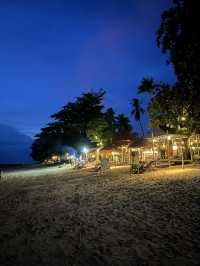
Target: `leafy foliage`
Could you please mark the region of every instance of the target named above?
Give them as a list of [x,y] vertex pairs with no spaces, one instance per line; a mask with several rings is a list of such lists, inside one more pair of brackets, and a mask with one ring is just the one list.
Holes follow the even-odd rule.
[[[115,113],[113,109],[112,108],[108,108],[103,114],[102,112],[102,117],[93,121],[92,121],[88,124],[87,135],[92,142],[93,143],[94,143],[98,146],[111,146],[115,137],[117,129],[117,123]],[[130,130],[131,132],[131,129],[127,129]]]
[[[152,87],[151,94],[151,98],[148,106],[148,110],[150,118],[150,123],[151,127],[159,127],[165,130],[173,132],[181,133],[185,133],[189,134],[194,131],[198,127],[195,123],[194,116],[192,112],[193,108],[192,102],[191,100],[192,96],[188,92],[186,88],[180,83],[175,83],[174,85],[170,85],[162,82],[158,83],[154,83],[151,79]],[[143,87],[143,92],[149,92],[149,88],[145,89],[145,85],[143,81],[138,88]]]
[[98,146],[104,146],[111,145],[112,143],[112,132],[109,127],[109,125],[104,118],[99,118],[95,120],[88,123],[87,135],[92,142],[93,143],[94,143]]
[[[131,115],[134,116],[134,119],[139,122],[143,136],[144,136],[144,132],[141,120],[142,113],[143,115],[144,113],[145,112],[140,103],[139,99],[135,98],[133,98],[131,104],[132,108]],[[144,88],[150,88],[149,84],[150,82],[151,84],[151,80],[150,79],[148,83],[148,80],[146,79],[144,79],[143,82],[145,86],[142,89],[141,85],[138,90],[140,90],[140,93],[144,91]],[[152,90],[147,91],[149,92]]]
[[[153,78],[144,78],[138,88],[138,93],[153,93],[154,89],[155,89],[154,87],[154,83]],[[134,99],[133,102],[134,104]]]
[[173,64],[175,72],[177,76],[179,81],[184,81],[187,85],[198,86],[200,79],[199,75],[200,71],[200,33],[199,24],[200,20],[199,13],[199,5],[198,1],[190,0],[173,0],[174,6],[172,7],[161,15],[161,19],[162,19],[160,27],[157,33],[157,43],[158,45],[164,53],[169,52],[170,57],[169,62]]
[[33,159],[38,161],[42,161],[49,158],[54,154],[62,154],[63,150],[59,147],[65,146],[69,146],[74,148],[79,149],[84,145],[88,145],[90,142],[86,132],[88,123],[97,119],[102,116],[102,111],[103,107],[102,103],[105,92],[103,89],[96,92],[92,92],[84,93],[73,102],[70,102],[63,107],[58,113],[52,115],[51,118],[55,119],[55,122],[49,123],[47,127],[42,128],[41,132],[37,135],[35,140],[32,146],[32,153],[31,155]]
[[119,114],[116,118],[115,135],[114,134],[115,140],[115,141],[122,140],[132,139],[133,135],[132,130],[132,126],[131,126],[129,118],[123,114]]
[[190,97],[190,104],[189,111],[192,121],[192,128],[195,130],[199,130],[200,113],[200,92],[199,88],[200,80],[200,31],[199,24],[200,20],[199,11],[199,2],[192,0],[173,0],[174,5],[170,9],[164,12],[161,16],[162,21],[159,29],[157,33],[157,41],[158,47],[160,47],[163,53],[169,53],[169,58],[168,62],[172,64],[176,74],[178,82],[182,84],[181,86],[184,87],[187,92],[186,97]]
[[114,139],[119,138],[128,138],[132,133],[132,129],[129,119],[123,115],[116,117],[112,108],[108,108],[104,113],[103,109],[104,107],[102,102],[106,91],[102,90],[95,92],[87,92],[76,98],[75,102],[70,102],[63,107],[59,112],[51,116],[55,121],[47,125],[47,127],[41,129],[41,132],[36,137],[32,147],[32,158],[37,161],[42,161],[49,158],[53,155],[59,155],[67,152],[67,150],[62,148],[69,146],[79,150],[84,146],[99,145],[108,146],[112,145]]
[[[173,86],[162,82],[158,83],[155,83],[152,78],[144,78],[138,88],[138,93],[148,93],[150,96],[150,100],[148,110],[150,117],[150,121],[151,127],[161,127],[161,128],[169,131],[189,134],[200,131],[200,92],[199,88],[200,80],[200,31],[199,24],[200,18],[199,14],[198,1],[184,0],[173,0],[173,6],[161,14],[161,24],[157,34],[157,44],[163,53],[168,53],[169,55],[168,63],[172,64],[178,81]],[[137,119],[139,119],[139,114],[134,113]]]
[[103,106],[102,103],[105,93],[106,92],[102,89],[97,92],[93,92],[83,93],[81,96],[77,97],[76,101],[72,103],[70,102],[66,105],[63,107],[61,111],[57,113],[52,115],[51,117],[62,123],[63,123],[63,128],[64,130],[66,126],[74,127],[78,130],[81,135],[86,136],[86,134],[87,124],[91,121],[99,117],[101,117],[102,113]]

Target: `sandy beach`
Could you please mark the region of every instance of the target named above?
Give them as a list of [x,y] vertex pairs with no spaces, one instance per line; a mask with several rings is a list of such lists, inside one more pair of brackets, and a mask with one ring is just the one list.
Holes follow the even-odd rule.
[[19,171],[11,173],[0,182],[0,265],[4,266],[51,265],[157,265],[199,265],[200,251],[200,167],[195,166],[182,169],[178,166],[149,172],[144,174],[131,176],[127,167],[112,169],[101,177],[92,171],[84,170],[76,171],[58,167],[39,171]]

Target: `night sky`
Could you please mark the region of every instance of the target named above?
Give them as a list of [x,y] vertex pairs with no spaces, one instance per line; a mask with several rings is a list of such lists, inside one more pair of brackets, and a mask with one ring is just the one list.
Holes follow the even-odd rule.
[[[82,92],[87,90],[104,88],[107,92],[105,103],[107,107],[112,105],[117,113],[122,112],[130,115],[130,99],[136,96],[136,87],[143,77],[153,77],[157,80],[172,82],[174,78],[173,71],[165,62],[166,58],[156,46],[156,40],[155,33],[159,26],[161,12],[170,6],[171,0],[122,0],[92,1],[84,0],[80,1],[54,0],[29,0],[24,1],[0,0],[0,92],[0,162],[28,162],[28,156],[27,148],[31,142],[31,138],[50,120],[49,116],[59,110],[66,102],[71,101]],[[133,124],[137,131],[137,124]]]

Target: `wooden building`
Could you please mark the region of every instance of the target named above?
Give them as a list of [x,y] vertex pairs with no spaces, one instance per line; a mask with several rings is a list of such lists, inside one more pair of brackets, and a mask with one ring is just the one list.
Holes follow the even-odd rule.
[[133,157],[136,152],[138,155],[138,160],[142,162],[157,161],[157,162],[162,161],[181,162],[182,160],[190,162],[188,161],[200,160],[200,135],[193,134],[189,137],[185,135],[171,134],[162,134],[153,136],[142,139],[126,140],[122,141],[118,143],[113,147],[99,147],[91,149],[87,152],[88,161],[98,161],[102,158],[107,158],[111,165],[127,165],[132,164]]
[[88,158],[88,161],[97,161],[103,158],[107,158],[109,161],[111,165],[124,165],[129,164],[130,158],[130,153],[129,146],[131,142],[130,140],[126,140],[124,141],[120,141],[122,142],[116,144],[112,147],[99,147],[90,149],[87,154]]
[[189,137],[185,135],[171,134],[162,134],[160,135],[154,136],[144,139],[137,143],[133,142],[130,146],[130,153],[137,151],[139,155],[140,161],[162,161],[166,160],[175,161],[188,160],[186,161],[200,160],[200,135],[193,135]]

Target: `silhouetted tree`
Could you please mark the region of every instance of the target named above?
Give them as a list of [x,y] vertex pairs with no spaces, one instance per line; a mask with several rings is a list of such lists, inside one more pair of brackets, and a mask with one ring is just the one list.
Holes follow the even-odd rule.
[[187,91],[183,94],[187,94],[190,99],[190,105],[188,112],[193,119],[193,125],[198,131],[200,116],[200,91],[199,87],[200,81],[200,30],[199,25],[200,21],[199,10],[199,1],[191,0],[173,0],[174,5],[170,9],[164,12],[161,16],[161,24],[159,29],[157,33],[157,41],[158,47],[160,47],[163,53],[169,53],[169,58],[168,62],[172,64],[178,81],[181,85]]
[[135,98],[133,98],[131,103],[132,109],[131,113],[133,116],[135,120],[139,122],[142,134],[144,137],[144,130],[142,125],[141,118],[142,114],[144,114],[144,110],[141,106],[139,99]]
[[80,151],[84,145],[90,146],[94,145],[111,146],[116,136],[123,139],[130,137],[132,128],[127,117],[123,115],[116,117],[112,108],[109,108],[105,111],[103,111],[103,98],[106,92],[102,89],[96,92],[91,92],[83,93],[81,96],[77,97],[75,101],[67,103],[59,112],[50,116],[55,120],[48,124],[47,127],[42,128],[40,133],[36,135],[32,147],[32,158],[37,161],[41,162],[55,154],[60,155],[67,152],[62,147],[70,146]]
[[113,108],[108,108],[104,113],[104,117],[109,126],[109,127],[113,134],[114,134],[116,127],[116,116],[114,111]]
[[142,93],[150,93],[151,97],[148,106],[148,111],[150,118],[150,123],[151,127],[159,127],[165,130],[173,132],[191,134],[197,127],[194,119],[192,113],[190,113],[191,108],[191,104],[192,104],[190,95],[187,92],[184,86],[180,83],[175,83],[174,85],[170,85],[162,82],[156,84],[151,78],[150,82],[145,82],[146,85],[151,83],[151,89],[149,89],[149,85],[146,90],[144,85],[143,80],[138,87],[138,92],[141,93],[141,86],[143,88]]
[[113,134],[111,128],[110,129],[108,122],[104,119],[106,118],[102,117],[94,120],[88,123],[87,135],[91,141],[91,142],[96,144],[98,146],[110,146],[112,143]]
[[102,105],[104,94],[105,96],[105,92],[102,88],[100,91],[94,92],[83,93],[80,97],[77,97],[76,101],[72,103],[70,102],[62,108],[62,110],[55,114],[51,116],[53,118],[62,123],[63,123],[63,129],[64,131],[67,124],[71,127],[75,127],[79,130],[80,134],[86,137],[87,124],[91,121],[96,119],[102,116],[102,110],[104,106]]
[[141,93],[148,93],[150,94],[154,92],[155,86],[153,79],[154,78],[144,78],[141,83],[138,87],[138,91],[139,95]]
[[39,161],[49,158],[54,154],[62,154],[62,149],[58,148],[63,145],[73,147],[79,150],[83,147],[82,146],[91,143],[87,135],[87,126],[89,122],[93,121],[102,117],[102,112],[103,106],[102,102],[105,94],[105,91],[102,89],[96,92],[92,92],[84,93],[73,102],[70,102],[63,107],[61,111],[51,116],[56,122],[49,123],[46,128],[42,128],[40,133],[36,136],[32,146],[32,151],[31,155],[34,160]]
[[116,121],[115,136],[115,140],[125,140],[132,139],[133,135],[132,128],[129,118],[123,114],[118,114],[120,115],[116,116]]
[[157,43],[158,45],[164,53],[168,52],[170,56],[168,62],[173,64],[174,69],[179,81],[184,81],[185,84],[198,88],[200,83],[200,75],[199,77],[200,69],[200,31],[199,24],[200,20],[199,11],[199,2],[194,0],[173,0],[174,5],[166,11],[162,13],[161,18],[161,24],[159,29],[157,33]]

